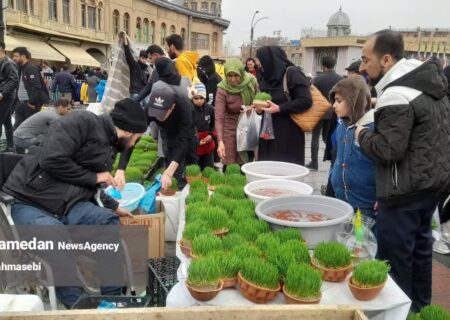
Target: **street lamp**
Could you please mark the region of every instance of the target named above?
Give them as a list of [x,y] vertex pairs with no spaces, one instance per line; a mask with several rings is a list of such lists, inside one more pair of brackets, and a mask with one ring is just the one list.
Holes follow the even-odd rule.
[[255,17],[259,12],[259,10],[258,10],[254,13],[251,24],[250,42],[250,50],[249,54],[250,58],[252,57],[253,41],[254,35],[254,31],[255,27],[259,21],[266,19],[270,19],[267,17],[262,17],[257,20],[254,22]]

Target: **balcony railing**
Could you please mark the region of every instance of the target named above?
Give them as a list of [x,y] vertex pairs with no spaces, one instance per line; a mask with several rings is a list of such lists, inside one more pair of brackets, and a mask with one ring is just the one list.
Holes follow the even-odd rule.
[[42,17],[30,15],[19,11],[15,9],[7,8],[6,23],[11,22],[19,23],[31,26],[47,29],[50,34],[55,31],[58,32],[79,37],[83,37],[84,39],[109,42],[113,42],[113,38],[112,34],[106,32],[93,30],[88,28],[78,27],[52,20],[42,18]]

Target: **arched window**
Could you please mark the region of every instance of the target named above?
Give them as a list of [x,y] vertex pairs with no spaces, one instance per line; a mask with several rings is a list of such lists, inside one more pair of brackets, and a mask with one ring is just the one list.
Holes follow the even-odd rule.
[[149,21],[146,17],[144,20],[143,30],[144,38],[144,40],[143,38],[144,43],[149,43],[150,34],[149,33]]
[[136,26],[135,39],[137,42],[141,42],[142,40],[142,36],[141,23],[141,19],[139,16],[136,21]]
[[202,2],[201,5],[201,12],[208,13],[208,2]]
[[191,10],[196,11],[197,11],[198,7],[197,8],[197,3],[196,2],[192,2],[191,5]]
[[216,15],[217,15],[217,4],[213,2],[212,4],[211,2],[210,9],[211,14]]
[[113,13],[112,25],[112,29],[114,37],[116,37],[119,31],[120,25],[120,14],[118,10],[114,10]]
[[162,23],[161,28],[161,39],[160,43],[163,47],[165,44],[165,40],[167,35],[166,24],[164,23]]
[[170,29],[170,34],[175,34],[176,32],[176,28],[173,24]]
[[218,35],[215,31],[212,35],[212,55],[214,56],[218,56]]
[[154,44],[156,40],[156,36],[155,34],[156,30],[155,23],[156,22],[152,21],[150,27],[150,37],[149,42],[150,44]]
[[186,30],[185,28],[181,28],[180,35],[182,37],[183,41],[186,41]]
[[124,16],[123,24],[123,28],[126,34],[129,35],[130,35],[130,15],[127,13],[125,13]]

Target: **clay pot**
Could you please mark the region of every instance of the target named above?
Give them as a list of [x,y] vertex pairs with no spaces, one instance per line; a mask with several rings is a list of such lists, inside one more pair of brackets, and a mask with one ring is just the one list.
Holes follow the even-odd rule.
[[186,257],[190,258],[192,255],[192,253],[191,246],[182,240],[178,240],[177,243],[179,245],[182,252]]
[[374,287],[366,288],[362,288],[355,285],[352,281],[352,277],[351,277],[348,282],[349,287],[355,299],[362,301],[370,301],[376,298],[382,290],[386,284],[387,280],[382,284],[378,286]]
[[303,298],[299,298],[292,295],[287,292],[284,285],[283,284],[283,289],[282,289],[286,304],[319,304],[320,301],[322,296],[321,293],[319,297],[310,299]]
[[202,176],[200,175],[196,176],[186,176],[186,180],[188,184],[190,184],[195,181],[201,180],[202,178]]
[[223,282],[221,279],[216,287],[217,288],[199,287],[190,285],[187,280],[185,283],[186,286],[193,298],[199,301],[209,301],[215,298],[218,294],[223,288]]
[[214,231],[214,235],[220,238],[222,238],[228,234],[229,230],[230,229],[226,228],[225,229],[218,231]]
[[256,108],[261,110],[267,108],[269,108],[270,104],[266,101],[260,100],[253,100],[253,104]]
[[312,266],[320,271],[323,275],[325,281],[334,282],[341,282],[345,280],[352,270],[352,266],[351,264],[348,266],[343,268],[337,269],[330,269],[320,266],[317,261],[313,258],[311,261]]
[[175,195],[177,191],[173,189],[163,190],[162,188],[160,191],[161,195],[166,196],[171,196]]
[[237,277],[233,278],[222,279],[223,281],[223,288],[231,288],[235,286],[238,282],[238,278]]
[[207,184],[209,183],[209,178],[207,178],[203,176],[202,175],[202,179],[201,180]]
[[261,304],[265,304],[274,299],[280,290],[280,285],[275,289],[269,289],[260,287],[252,283],[247,281],[246,279],[242,277],[241,272],[238,275],[238,281],[240,286],[240,290],[241,294],[249,300],[255,303]]

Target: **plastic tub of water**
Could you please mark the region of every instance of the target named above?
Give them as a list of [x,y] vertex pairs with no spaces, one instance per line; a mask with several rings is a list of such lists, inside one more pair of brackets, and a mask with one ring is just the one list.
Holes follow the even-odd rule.
[[[300,195],[296,196],[274,198],[262,201],[256,207],[256,213],[259,218],[268,222],[273,230],[276,230],[289,227],[299,228],[300,232],[307,243],[309,248],[313,249],[318,243],[323,242],[335,241],[337,231],[340,225],[348,220],[353,213],[353,208],[346,202],[333,198],[323,196],[309,195]],[[297,222],[277,219],[268,215],[281,211],[290,211],[308,213],[317,213],[330,218],[330,220],[313,222]]]
[[[126,183],[122,191],[120,191],[121,195],[121,199],[115,199],[119,204],[120,207],[128,210],[131,212],[135,210],[139,207],[140,202],[144,196],[145,192],[145,188],[141,184],[135,183]],[[113,194],[112,193],[112,187],[108,187],[105,192],[109,195]]]
[[268,199],[286,196],[305,195],[311,195],[313,192],[313,188],[309,185],[305,183],[291,180],[275,179],[269,179],[267,180],[259,180],[248,183],[244,188],[246,195],[257,204],[263,201]]
[[287,180],[302,181],[302,178],[308,175],[310,171],[306,167],[291,163],[284,162],[268,161],[257,161],[243,165],[241,169],[246,176],[247,182],[249,183],[253,181],[271,179],[280,179]]

